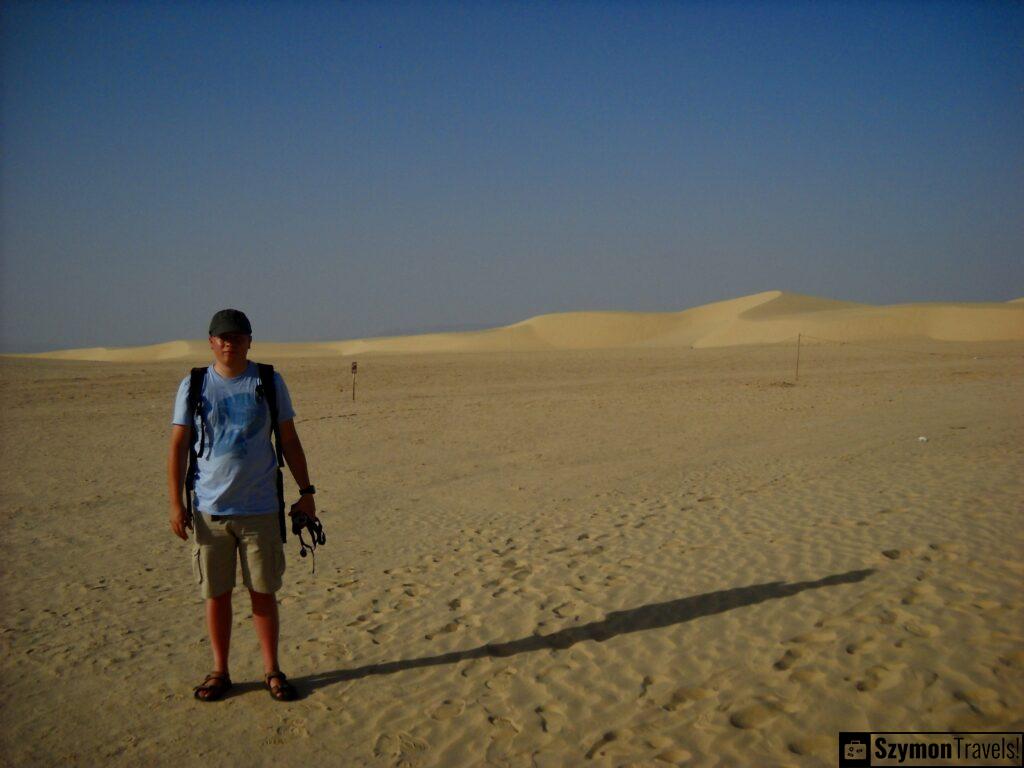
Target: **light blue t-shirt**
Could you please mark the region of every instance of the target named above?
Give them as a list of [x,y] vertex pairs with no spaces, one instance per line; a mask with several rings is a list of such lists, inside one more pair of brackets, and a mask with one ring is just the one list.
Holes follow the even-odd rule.
[[[249,360],[247,370],[235,378],[223,378],[211,364],[207,369],[202,392],[202,416],[206,430],[203,455],[198,457],[195,487],[195,509],[215,515],[254,515],[276,513],[278,509],[276,478],[277,462],[272,442],[269,408],[264,397],[256,391],[260,383],[257,364]],[[275,380],[279,422],[291,420],[295,415],[287,388],[282,377],[275,371]],[[186,375],[178,388],[173,415],[173,424],[188,426],[187,399],[190,377]],[[194,449],[198,454],[202,429],[197,417]]]

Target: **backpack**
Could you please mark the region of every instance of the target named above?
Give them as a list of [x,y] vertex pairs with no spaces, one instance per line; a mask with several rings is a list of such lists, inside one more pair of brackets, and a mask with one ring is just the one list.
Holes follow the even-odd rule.
[[[198,471],[198,458],[205,452],[206,442],[206,425],[202,415],[202,391],[208,367],[195,367],[191,369],[187,403],[187,412],[190,417],[189,460],[185,483],[186,492],[187,520],[192,524],[193,512],[193,500],[192,496]],[[276,391],[273,365],[257,363],[260,383],[256,390],[257,402],[265,398],[268,405],[277,460],[277,469],[276,480],[278,500],[278,514],[280,533],[282,542],[286,542],[286,526],[282,468],[284,464],[279,425]],[[196,431],[195,422],[197,417],[201,427],[199,451],[195,449]]]

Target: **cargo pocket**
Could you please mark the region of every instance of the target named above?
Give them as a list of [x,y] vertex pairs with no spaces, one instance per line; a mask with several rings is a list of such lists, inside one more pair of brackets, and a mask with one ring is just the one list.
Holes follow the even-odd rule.
[[196,584],[200,585],[204,582],[203,575],[203,571],[201,559],[201,551],[198,547],[193,550],[192,565],[193,574]]

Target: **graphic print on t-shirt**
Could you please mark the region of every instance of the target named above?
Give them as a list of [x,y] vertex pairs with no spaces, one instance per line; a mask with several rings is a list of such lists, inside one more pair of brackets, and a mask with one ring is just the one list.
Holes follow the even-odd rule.
[[217,402],[210,415],[210,424],[214,438],[210,456],[215,457],[229,457],[243,458],[247,455],[249,442],[259,436],[268,416],[267,407],[262,403],[257,403],[251,393],[241,393],[223,399]]

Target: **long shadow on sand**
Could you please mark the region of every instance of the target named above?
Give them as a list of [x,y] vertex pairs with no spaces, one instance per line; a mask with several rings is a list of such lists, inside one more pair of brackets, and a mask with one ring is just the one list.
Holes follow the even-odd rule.
[[583,641],[605,641],[620,635],[674,625],[774,599],[790,597],[807,590],[860,582],[874,573],[874,569],[863,569],[829,576],[818,580],[789,583],[778,581],[712,592],[610,613],[604,620],[566,628],[549,634],[539,634],[504,642],[493,642],[471,649],[418,658],[392,661],[311,675],[293,680],[304,692],[339,682],[358,679],[373,675],[385,675],[416,668],[450,664],[485,657],[506,657],[518,654],[549,649],[564,649]]

